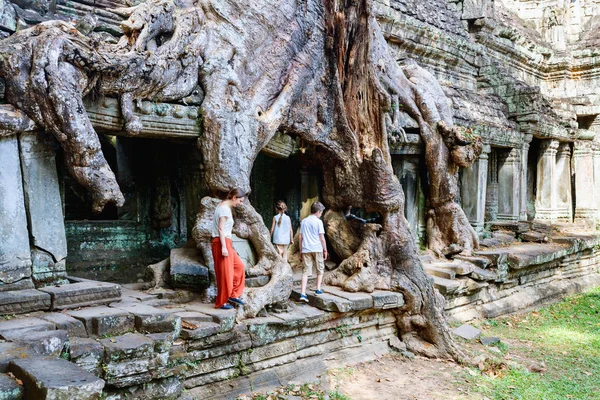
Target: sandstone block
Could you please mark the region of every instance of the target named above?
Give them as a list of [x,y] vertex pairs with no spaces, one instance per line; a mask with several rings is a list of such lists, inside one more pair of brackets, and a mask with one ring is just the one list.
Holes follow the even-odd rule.
[[105,351],[106,360],[110,362],[118,362],[126,360],[142,358],[147,358],[153,355],[154,351],[154,344],[153,340],[139,333],[128,333],[123,335],[110,338],[101,339],[99,342],[104,347]]
[[373,298],[374,304],[373,308],[378,309],[390,309],[402,307],[405,304],[404,299],[402,294],[398,292],[384,291],[377,290],[370,294]]
[[476,339],[481,335],[481,330],[478,329],[471,326],[467,324],[465,324],[460,326],[460,327],[453,330],[452,331],[453,334],[457,336],[461,337],[467,340],[471,340]]
[[[348,312],[352,310],[352,302],[342,298],[326,293],[317,296],[312,293],[307,293],[309,304],[320,309],[328,311],[339,312]],[[291,298],[299,302],[300,294],[300,290],[292,290]]]
[[363,310],[373,308],[374,303],[373,298],[370,294],[366,293],[357,292],[355,293],[347,292],[340,288],[333,286],[322,285],[324,286],[322,288],[325,293],[331,294],[349,301],[352,302],[351,310]]
[[0,322],[0,336],[5,337],[4,335],[23,335],[29,332],[41,331],[54,330],[54,325],[47,321],[37,318],[30,318],[16,319],[17,318],[9,320]]
[[424,268],[427,274],[431,276],[435,276],[447,279],[454,279],[456,275],[456,274],[453,270],[444,268],[436,268],[438,267],[428,265],[424,265]]
[[0,314],[20,314],[35,311],[42,311],[49,310],[51,306],[51,298],[49,294],[36,290],[23,290],[11,292],[0,292]]
[[195,325],[194,323],[195,329],[185,329],[185,328],[181,330],[181,337],[186,340],[195,339],[200,339],[209,336],[214,335],[220,332],[221,328],[220,324],[212,322],[199,322]]
[[18,384],[15,380],[11,378],[7,375],[2,373],[0,376],[0,400],[21,400],[23,397],[23,387]]
[[443,295],[451,294],[456,292],[461,289],[461,284],[454,280],[450,280],[442,278],[437,277],[433,277],[434,283],[434,287]]
[[186,304],[185,309],[189,311],[193,311],[208,315],[212,317],[214,322],[219,323],[221,327],[220,332],[224,332],[229,331],[234,328],[235,322],[235,317],[236,313],[235,309],[228,310],[216,309],[213,304],[192,303],[194,304]]
[[171,332],[177,331],[177,335],[181,328],[181,318],[171,313],[143,304],[138,304],[135,303],[131,304],[119,305],[112,307],[124,311],[133,315],[135,319],[135,326],[137,331],[148,333]]
[[205,289],[210,285],[209,278],[208,268],[200,262],[201,256],[198,250],[194,248],[180,248],[171,250],[170,259],[170,276],[172,285],[175,287],[185,288],[200,291]]
[[102,372],[101,367],[101,362],[104,356],[104,348],[101,343],[93,339],[76,337],[71,339],[69,342],[69,359],[83,369],[97,376]]
[[49,331],[28,332],[26,335],[15,333],[6,335],[6,339],[17,343],[26,347],[36,354],[47,356],[59,356],[68,340],[68,333],[64,330],[53,330]]
[[74,318],[68,315],[61,313],[50,313],[42,316],[41,315],[41,319],[45,320],[53,324],[56,329],[66,330],[69,334],[70,337],[87,337],[87,332],[84,325],[81,321]]
[[98,336],[119,334],[124,332],[133,330],[135,326],[133,315],[117,309],[106,307],[94,307],[85,309],[69,311],[67,314],[83,322],[89,335],[94,335]]
[[[0,292],[13,291],[27,290],[31,289],[35,289],[35,287],[31,279],[32,278],[24,278],[16,282],[7,284],[0,281]],[[30,272],[30,268],[27,267],[26,270]]]
[[52,309],[57,310],[107,304],[120,300],[121,294],[121,290],[119,285],[108,283],[93,281],[86,281],[84,282],[74,283],[55,286],[49,286],[38,289],[41,291],[49,294],[52,299]]
[[478,267],[475,267],[473,271],[470,275],[471,278],[482,281],[493,281],[497,279],[498,277],[496,273],[492,271],[483,269]]
[[107,395],[105,400],[145,400],[150,399],[173,400],[180,399],[182,392],[182,385],[178,378],[174,377],[164,378],[165,379],[154,380],[150,382],[135,386],[117,390],[106,391]]
[[25,400],[43,400],[48,399],[63,400],[90,400],[100,398],[105,381],[96,377],[74,364],[62,359],[34,359],[18,359],[11,362],[9,369],[15,376],[23,382],[25,393]]

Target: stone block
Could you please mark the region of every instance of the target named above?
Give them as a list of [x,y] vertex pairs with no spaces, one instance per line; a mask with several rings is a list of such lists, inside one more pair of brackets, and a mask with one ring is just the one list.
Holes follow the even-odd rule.
[[521,240],[524,242],[547,243],[549,239],[547,234],[541,233],[533,231],[527,231],[529,232],[522,233],[520,236]]
[[0,322],[0,334],[4,339],[6,335],[24,335],[30,332],[54,330],[54,325],[50,322],[37,318],[27,318],[19,319],[15,318],[10,320]]
[[54,325],[55,329],[66,330],[69,334],[70,337],[87,337],[87,332],[84,325],[81,321],[74,318],[68,315],[61,313],[50,313],[41,316],[40,318],[49,322]]
[[138,333],[127,333],[123,335],[98,340],[103,346],[105,350],[106,361],[113,362],[118,362],[133,359],[150,357],[154,352],[154,342],[150,338]]
[[0,373],[4,373],[8,372],[9,363],[14,359],[18,359],[32,357],[36,355],[26,346],[18,343],[8,342],[0,342]]
[[[321,295],[316,295],[312,293],[307,293],[310,305],[326,311],[341,312],[348,312],[352,310],[352,302],[349,301],[340,297],[335,296],[331,294],[325,293]],[[300,298],[300,290],[293,290],[290,297],[298,302]]]
[[68,311],[67,314],[83,322],[89,335],[101,336],[118,334],[134,330],[135,325],[134,316],[121,310],[107,307],[93,307],[87,309]]
[[444,269],[454,272],[455,275],[466,275],[470,274],[473,270],[475,266],[469,262],[456,261],[449,263],[437,263],[433,265],[437,268]]
[[[0,292],[25,290],[36,289],[31,278],[24,278],[16,282],[7,284],[3,282],[0,282]],[[30,268],[26,268],[27,271],[30,271]]]
[[25,335],[18,333],[7,334],[3,335],[6,339],[24,346],[31,350],[33,353],[45,356],[59,356],[68,340],[68,333],[64,330],[51,330],[47,331],[29,332]]
[[404,299],[402,294],[398,292],[376,290],[370,295],[373,297],[374,305],[373,307],[376,309],[392,309],[401,307],[405,304]]
[[15,283],[30,277],[31,277],[31,268],[29,265],[17,264],[0,265],[0,282],[6,285]]
[[181,337],[186,340],[200,339],[205,337],[214,335],[220,332],[221,328],[220,324],[212,322],[199,322],[195,325],[194,323],[195,329],[187,329],[183,328],[181,331]]
[[7,375],[2,373],[0,376],[0,400],[21,400],[23,397],[23,387],[16,382],[16,381]]
[[181,318],[171,313],[143,304],[131,304],[127,305],[118,305],[112,307],[134,315],[135,321],[135,328],[140,332],[148,333],[171,332],[177,332],[177,335],[181,328]]
[[352,302],[351,310],[363,310],[373,308],[373,298],[370,294],[366,293],[358,292],[353,293],[351,292],[347,292],[342,289],[338,287],[333,286],[323,285],[322,290],[326,293],[331,294],[349,301]]
[[189,311],[193,311],[208,315],[212,317],[214,322],[219,323],[221,327],[220,332],[224,332],[229,331],[234,328],[235,322],[236,310],[232,309],[228,310],[216,309],[213,304],[194,303],[192,304],[186,304],[185,309]]
[[481,334],[481,330],[478,329],[471,326],[467,324],[465,324],[451,331],[454,335],[461,337],[467,340],[471,340],[479,338]]
[[152,340],[154,344],[154,353],[162,353],[169,352],[173,345],[173,343],[177,336],[174,336],[173,333],[166,333],[158,333],[146,334],[145,336]]
[[456,273],[450,269],[440,268],[438,268],[434,266],[424,265],[424,268],[427,274],[431,276],[435,276],[447,279],[454,279],[456,275]]
[[22,381],[25,391],[25,400],[42,400],[49,399],[59,400],[64,399],[91,400],[100,399],[105,382],[70,362],[62,359],[32,358],[30,359],[19,359],[11,361],[9,369],[16,377]]
[[174,314],[182,318],[182,323],[197,324],[201,322],[214,322],[214,318],[206,314],[194,311],[179,311]]
[[32,268],[32,279],[38,287],[51,284],[56,284],[67,283],[66,278],[66,265],[64,259],[58,262],[55,262],[53,256],[49,253],[34,247],[31,252]]
[[494,281],[498,279],[498,277],[496,273],[492,271],[483,269],[478,267],[475,267],[473,271],[470,275],[470,277],[476,280],[485,281]]
[[167,378],[155,380],[150,382],[122,389],[105,391],[106,395],[105,400],[145,400],[149,399],[172,400],[176,400],[181,398],[182,390],[182,385],[178,378],[174,377]]
[[481,336],[480,341],[482,344],[487,346],[498,343],[500,342],[500,338],[496,337],[482,337]]
[[455,255],[455,260],[459,260],[469,262],[477,267],[485,269],[489,267],[491,263],[490,259],[485,257],[469,256],[457,255],[456,257]]
[[76,364],[83,369],[99,377],[101,373],[101,363],[104,357],[104,348],[101,343],[96,340],[87,338],[79,338],[71,338],[69,342],[69,357],[70,361]]
[[397,336],[391,336],[389,340],[389,345],[394,349],[401,352],[407,350],[407,347],[405,343],[400,340]]
[[202,260],[200,252],[195,248],[180,248],[171,250],[170,259],[170,276],[172,285],[175,287],[185,288],[197,291],[201,291],[207,288],[210,284],[208,268],[199,261]]
[[461,284],[454,280],[450,280],[442,278],[437,277],[433,277],[434,286],[442,295],[446,295],[455,293],[461,289]]
[[30,289],[32,290],[25,290],[6,292],[0,292],[0,314],[20,314],[35,311],[45,311],[50,309],[51,305],[51,298],[49,294],[36,290]]
[[57,310],[68,309],[106,304],[120,300],[121,296],[121,290],[119,285],[108,283],[93,281],[86,281],[82,282],[54,286],[49,286],[38,289],[49,294],[52,299],[52,309]]

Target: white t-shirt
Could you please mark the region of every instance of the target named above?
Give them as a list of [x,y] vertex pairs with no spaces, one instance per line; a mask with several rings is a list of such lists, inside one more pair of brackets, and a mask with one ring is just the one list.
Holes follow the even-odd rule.
[[323,222],[313,214],[312,214],[301,221],[300,232],[302,236],[302,253],[323,252],[323,248],[320,240],[319,235],[325,233],[324,228]]
[[220,217],[227,217],[227,218],[223,227],[224,236],[231,239],[234,222],[231,210],[232,209],[225,204],[223,204],[216,207],[213,219],[212,238],[219,237],[219,221]]
[[[290,233],[291,227],[291,220],[289,216],[285,214],[278,214],[274,217],[275,223],[273,234],[273,244],[288,245],[291,243]],[[281,225],[278,224],[281,217]]]

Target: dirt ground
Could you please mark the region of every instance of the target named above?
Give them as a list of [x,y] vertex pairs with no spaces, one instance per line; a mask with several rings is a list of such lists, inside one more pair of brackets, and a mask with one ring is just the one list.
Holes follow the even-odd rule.
[[470,393],[469,389],[470,383],[465,381],[463,367],[451,362],[417,357],[412,360],[399,356],[391,355],[386,355],[372,362],[363,363],[350,367],[330,371],[328,375],[328,391],[336,391],[352,400],[396,400],[455,399],[482,399],[481,395]]

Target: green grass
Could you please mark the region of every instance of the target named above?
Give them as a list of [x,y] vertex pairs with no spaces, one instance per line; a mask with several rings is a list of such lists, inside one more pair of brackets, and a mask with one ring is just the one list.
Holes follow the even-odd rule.
[[[481,325],[485,336],[497,336],[511,345],[498,346],[502,352],[495,363],[513,361],[523,366],[508,366],[487,374],[485,372],[467,380],[476,382],[475,389],[490,399],[529,399],[533,400],[574,399],[600,399],[600,287],[590,292],[568,298],[561,302],[530,313],[487,321]],[[546,372],[529,372],[529,367],[544,361]]]

